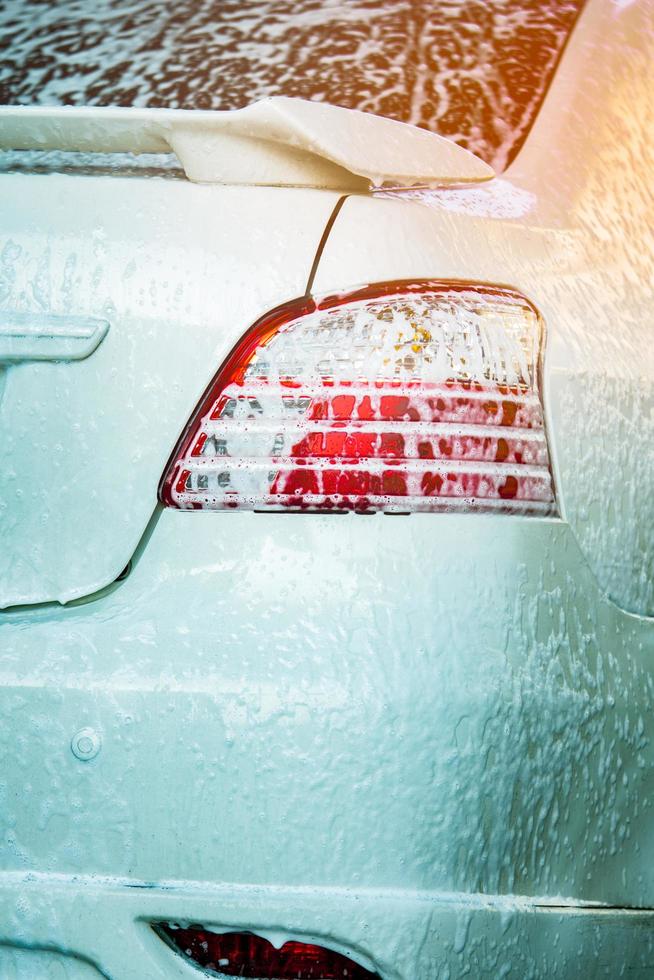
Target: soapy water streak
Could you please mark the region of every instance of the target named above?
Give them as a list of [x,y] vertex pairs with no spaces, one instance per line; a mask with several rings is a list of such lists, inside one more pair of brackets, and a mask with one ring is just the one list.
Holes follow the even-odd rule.
[[90,5],[84,0],[45,3],[40,0],[8,0],[0,9],[0,103],[127,105],[233,109],[274,94],[301,97],[369,111],[418,125],[456,140],[502,171],[518,149],[536,113],[555,63],[581,6],[581,0],[439,0],[347,0],[189,0],[168,6],[149,0],[100,0]]
[[536,513],[551,513],[553,496],[544,423],[537,382],[540,323],[532,308],[508,295],[489,296],[469,290],[359,300],[292,319],[256,347],[242,376],[229,378],[212,400],[175,482],[174,504],[183,507],[293,507],[325,509],[429,510],[448,508],[517,510]]

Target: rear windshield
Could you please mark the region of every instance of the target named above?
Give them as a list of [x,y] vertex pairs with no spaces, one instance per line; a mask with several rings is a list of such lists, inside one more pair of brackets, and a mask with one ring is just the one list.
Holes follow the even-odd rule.
[[0,6],[0,103],[121,105],[232,109],[270,95],[298,96],[379,113],[449,136],[502,171],[518,150],[537,111],[558,58],[583,0],[316,0],[179,0],[173,4],[150,0],[9,0]]

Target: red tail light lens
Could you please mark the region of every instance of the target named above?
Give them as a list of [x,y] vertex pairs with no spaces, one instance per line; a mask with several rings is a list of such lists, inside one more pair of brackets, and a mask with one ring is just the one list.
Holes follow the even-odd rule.
[[286,942],[279,950],[265,939],[248,932],[215,933],[198,927],[182,928],[160,925],[159,930],[177,950],[199,966],[218,976],[253,978],[260,980],[379,980],[379,976],[360,966],[342,954],[316,945],[294,941]]
[[219,509],[230,508],[407,512],[449,509],[551,514],[555,508],[538,375],[542,340],[541,319],[525,298],[511,290],[433,281],[382,284],[323,299],[304,298],[273,311],[247,332],[217,375],[182,439],[162,483],[161,498],[166,505],[182,508]]

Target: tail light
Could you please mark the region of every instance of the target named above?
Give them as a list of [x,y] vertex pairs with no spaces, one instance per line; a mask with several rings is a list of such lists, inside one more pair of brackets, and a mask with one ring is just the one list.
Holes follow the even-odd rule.
[[553,514],[555,504],[539,385],[539,366],[543,335],[541,320],[527,299],[508,289],[439,281],[383,283],[345,294],[318,298],[305,297],[270,312],[247,332],[220,369],[178,445],[161,485],[161,500],[170,507],[203,509],[312,510],[406,512],[447,510],[516,512],[539,515]]
[[176,950],[190,959],[198,966],[218,976],[252,978],[259,980],[379,980],[378,976],[339,953],[313,944],[291,941],[278,948],[265,939],[248,932],[215,933],[198,927],[178,928],[168,925],[159,925],[158,930]]

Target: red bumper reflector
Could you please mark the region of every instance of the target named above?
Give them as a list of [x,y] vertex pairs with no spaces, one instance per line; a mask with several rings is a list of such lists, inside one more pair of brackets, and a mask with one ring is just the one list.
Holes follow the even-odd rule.
[[287,940],[279,950],[267,940],[248,932],[233,932],[220,934],[197,927],[182,928],[161,924],[158,928],[176,950],[199,966],[218,976],[253,978],[257,980],[379,980],[378,975],[362,967],[340,953],[312,944]]
[[524,297],[508,289],[431,281],[383,283],[342,295],[315,299],[306,297],[271,312],[247,332],[222,367],[187,428],[163,480],[160,495],[165,504],[183,509],[334,510],[401,512],[448,510],[475,510],[547,515],[556,512],[539,379],[543,329],[539,315]]

